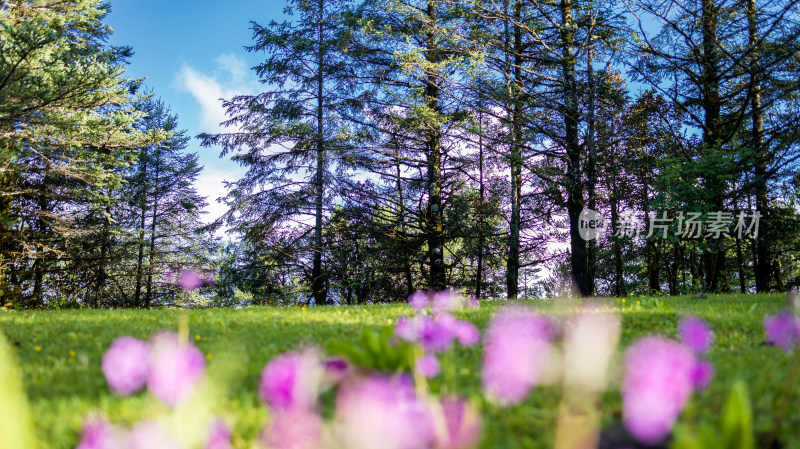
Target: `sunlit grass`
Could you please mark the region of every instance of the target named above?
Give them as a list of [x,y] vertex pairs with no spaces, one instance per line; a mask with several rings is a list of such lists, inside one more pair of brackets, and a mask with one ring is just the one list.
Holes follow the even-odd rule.
[[[240,309],[169,310],[91,310],[19,312],[0,312],[0,325],[22,367],[23,381],[43,448],[66,449],[76,446],[84,416],[99,410],[114,422],[133,423],[149,414],[158,404],[143,392],[128,398],[118,398],[109,391],[100,367],[102,355],[115,338],[124,334],[145,339],[160,328],[178,330],[181,319],[188,324],[187,337],[206,354],[210,378],[221,392],[217,410],[236,424],[234,444],[246,448],[257,436],[268,415],[257,396],[259,378],[265,363],[277,354],[305,343],[323,347],[333,339],[356,343],[364,327],[378,328],[393,324],[398,316],[411,312],[405,304],[331,308],[314,307],[300,308],[255,307]],[[784,306],[784,296],[730,294],[698,299],[691,297],[633,297],[600,299],[603,303],[620,308],[623,318],[621,342],[624,347],[636,338],[652,333],[675,337],[680,316],[691,313],[705,319],[715,330],[715,343],[708,357],[716,366],[717,374],[709,389],[695,398],[694,412],[702,420],[714,420],[730,385],[738,378],[747,381],[754,406],[757,432],[771,426],[775,401],[781,395],[789,359],[782,350],[764,345],[763,314],[776,312]],[[560,391],[555,387],[538,388],[524,404],[507,409],[490,407],[483,411],[487,427],[484,448],[522,448],[551,447]],[[433,388],[455,389],[467,395],[480,393],[481,348],[457,348],[455,385],[440,385]],[[794,406],[781,424],[782,441],[789,447],[800,447],[800,414],[796,410],[800,386],[795,386]],[[487,302],[478,309],[458,312],[459,318],[468,319],[483,329],[502,302]],[[619,420],[622,407],[616,385],[604,397],[604,420],[606,424]],[[564,300],[530,302],[545,313],[562,316],[575,309],[577,304]]]

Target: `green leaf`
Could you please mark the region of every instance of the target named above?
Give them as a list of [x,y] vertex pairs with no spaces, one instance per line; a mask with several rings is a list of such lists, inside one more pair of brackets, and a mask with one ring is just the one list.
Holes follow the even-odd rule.
[[723,447],[734,449],[755,449],[755,440],[753,432],[753,422],[752,411],[747,386],[743,381],[740,380],[735,382],[722,410],[722,419],[721,426]]

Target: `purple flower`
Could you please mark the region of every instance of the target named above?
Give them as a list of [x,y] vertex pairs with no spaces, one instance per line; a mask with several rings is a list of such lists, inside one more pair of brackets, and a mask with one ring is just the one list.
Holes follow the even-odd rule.
[[260,390],[261,397],[275,410],[311,409],[315,406],[320,387],[320,383],[324,374],[324,368],[315,350],[306,350],[301,352],[293,352],[282,354],[268,363],[262,372]]
[[415,365],[415,370],[421,374],[428,378],[432,378],[438,375],[440,371],[440,365],[438,360],[435,355],[431,354],[426,354],[416,360]]
[[339,358],[332,358],[323,361],[324,369],[327,376],[334,384],[344,381],[350,375],[350,367],[346,360]]
[[707,352],[710,348],[713,342],[713,333],[705,321],[697,317],[691,316],[686,316],[681,321],[678,329],[681,341],[695,351],[701,353]]
[[652,445],[664,439],[668,434],[693,390],[696,361],[692,350],[679,342],[651,336],[640,339],[628,348],[626,355],[626,371],[622,386],[623,406],[623,420],[628,431],[640,442]]
[[461,297],[458,293],[448,289],[440,291],[434,293],[431,301],[435,312],[440,312],[455,309],[461,306],[463,302]]
[[315,412],[299,408],[291,410],[281,410],[274,414],[261,436],[262,441],[269,449],[316,449],[320,447],[322,436],[322,420]]
[[424,292],[418,291],[409,296],[408,301],[411,307],[418,310],[423,309],[428,306],[428,295]]
[[204,285],[204,280],[197,272],[190,270],[182,272],[179,278],[178,283],[183,290],[191,291],[199,288]]
[[181,449],[180,445],[156,423],[152,421],[142,421],[135,426],[127,436],[125,449]]
[[475,325],[466,321],[459,321],[456,326],[455,330],[455,334],[458,340],[461,345],[467,347],[476,345],[480,339],[480,333]]
[[467,449],[475,446],[480,438],[482,427],[482,423],[480,415],[469,402],[457,397],[445,396],[440,399],[440,404],[443,417],[444,425],[437,435],[434,446],[438,449]]
[[398,320],[395,329],[395,335],[401,339],[410,342],[417,342],[420,338],[422,327],[422,322],[419,317],[409,318],[405,316],[398,317]]
[[337,394],[335,418],[337,435],[342,446],[351,449],[420,449],[428,447],[434,439],[434,427],[430,410],[416,396],[412,383],[407,377],[394,378],[379,376],[375,376],[342,387]]
[[713,366],[708,360],[698,360],[692,372],[692,383],[696,391],[702,391],[707,388],[714,376],[715,371]]
[[792,314],[788,311],[784,310],[777,315],[766,315],[763,322],[768,344],[769,343],[790,352],[798,341],[798,326]]
[[422,323],[421,330],[420,343],[423,348],[430,351],[439,352],[444,351],[452,344],[456,337],[457,320],[451,315],[446,313],[440,315],[435,319],[425,316],[419,317]]
[[152,340],[152,350],[150,360],[150,370],[147,382],[149,390],[164,403],[170,406],[174,406],[189,395],[205,370],[205,362],[203,354],[194,345],[181,343],[175,333],[162,332],[155,335]]
[[115,340],[104,355],[102,361],[102,369],[110,387],[116,394],[124,396],[132,394],[143,387],[147,379],[149,370],[148,364],[150,355],[150,346],[145,342],[126,335]]
[[212,423],[204,449],[232,449],[231,438],[231,432],[229,428],[223,420],[217,419]]
[[522,402],[539,379],[542,365],[547,362],[550,352],[550,325],[547,319],[533,313],[527,309],[512,307],[501,310],[491,321],[486,333],[482,379],[484,390],[494,399],[507,404],[513,404]]
[[96,419],[91,421],[86,422],[83,429],[82,439],[76,449],[122,449],[122,439],[120,431],[103,419]]

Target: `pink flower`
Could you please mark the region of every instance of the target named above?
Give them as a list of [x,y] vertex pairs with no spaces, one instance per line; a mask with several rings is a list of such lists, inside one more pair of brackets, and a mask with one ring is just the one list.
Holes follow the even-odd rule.
[[332,358],[323,361],[324,370],[329,380],[335,384],[343,381],[350,375],[351,369],[347,361],[341,358]]
[[448,289],[440,291],[434,293],[432,299],[433,310],[437,313],[458,308],[464,303],[459,293]]
[[792,351],[798,340],[798,324],[792,315],[789,311],[784,310],[777,315],[769,315],[765,316],[763,323],[768,343],[779,347],[788,352]]
[[550,325],[546,318],[536,315],[527,309],[512,307],[503,309],[492,319],[486,332],[483,370],[482,377],[484,390],[494,399],[507,404],[513,404],[522,402],[539,380],[542,365],[547,362],[550,352]]
[[710,348],[713,342],[713,334],[706,322],[699,318],[692,316],[686,316],[681,321],[678,329],[681,341],[695,351],[701,353],[707,352]]
[[426,354],[416,360],[415,365],[415,370],[421,374],[428,378],[432,378],[438,375],[440,371],[440,367],[439,362],[435,355],[431,354]]
[[125,449],[181,449],[180,445],[156,423],[151,421],[142,421],[135,426],[127,436]]
[[417,397],[410,381],[406,377],[394,378],[375,376],[343,386],[337,394],[335,418],[337,435],[342,446],[351,449],[422,449],[428,447],[434,439],[434,428],[430,411]]
[[478,443],[482,429],[482,421],[479,413],[472,407],[470,403],[457,397],[445,396],[440,399],[440,404],[442,412],[444,423],[443,429],[437,434],[434,446],[438,449],[467,449],[473,447]]
[[82,438],[76,449],[122,449],[122,436],[120,431],[103,419],[95,419],[97,420],[87,421],[84,426]]
[[209,432],[208,440],[205,445],[205,449],[232,449],[231,440],[231,431],[222,419],[216,419],[213,423]]
[[422,330],[422,321],[418,318],[420,317],[410,318],[403,316],[399,317],[395,327],[395,335],[401,339],[410,342],[416,342],[419,340]]
[[146,342],[127,336],[116,338],[102,358],[102,369],[110,387],[116,394],[124,396],[132,394],[143,387],[147,379],[149,370],[148,365],[150,354],[150,347]]
[[290,410],[299,408],[312,410],[315,406],[324,372],[324,368],[315,350],[306,350],[301,352],[293,352],[282,354],[268,363],[262,372],[260,390],[261,397],[275,410]]
[[422,329],[420,337],[420,343],[423,348],[430,351],[439,352],[444,351],[452,344],[456,337],[455,330],[457,326],[457,320],[451,315],[446,313],[440,315],[435,319],[425,316],[419,317],[422,322]]
[[626,371],[622,386],[623,406],[623,420],[628,431],[640,442],[651,445],[659,442],[667,436],[693,390],[693,384],[696,367],[696,361],[692,350],[676,341],[651,336],[640,339],[628,348],[626,355]]
[[423,309],[428,306],[428,295],[424,292],[418,291],[409,296],[408,301],[411,307],[418,310]]
[[204,285],[204,281],[202,277],[196,272],[192,270],[188,270],[181,273],[179,278],[178,283],[184,290],[190,291],[198,289]]
[[274,414],[261,436],[262,441],[269,449],[316,449],[320,447],[322,436],[322,420],[317,414],[306,409],[297,408],[292,410],[281,410]]
[[476,345],[480,339],[480,332],[474,324],[466,321],[460,321],[456,324],[455,333],[457,339],[462,346],[468,347]]
[[149,390],[164,403],[170,406],[174,406],[189,395],[197,382],[203,374],[205,369],[205,362],[203,354],[194,346],[190,344],[182,344],[175,333],[162,332],[155,335],[152,340],[152,350],[150,360],[150,370],[147,382]]
[[692,383],[696,391],[702,391],[707,388],[714,376],[715,371],[713,365],[709,362],[705,360],[698,360],[692,372]]

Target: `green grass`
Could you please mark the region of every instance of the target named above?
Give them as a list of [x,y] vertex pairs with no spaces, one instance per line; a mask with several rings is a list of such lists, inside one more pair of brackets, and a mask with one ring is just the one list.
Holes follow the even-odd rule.
[[[171,310],[89,310],[21,312],[0,311],[0,328],[14,348],[22,369],[24,386],[30,402],[42,448],[65,449],[76,447],[84,417],[99,410],[114,422],[134,423],[161,406],[143,392],[128,398],[118,398],[109,391],[100,368],[103,353],[117,336],[130,335],[144,340],[159,329],[178,329],[181,322],[188,325],[188,336],[209,358],[209,378],[224,389],[213,407],[236,423],[234,445],[245,448],[256,438],[268,415],[258,398],[258,381],[265,362],[279,353],[305,343],[323,346],[331,340],[357,342],[363,327],[380,328],[394,323],[398,316],[412,312],[405,304],[332,308],[289,308],[257,307],[241,309]],[[717,374],[708,391],[695,396],[691,409],[700,421],[715,422],[730,385],[738,378],[747,382],[753,404],[756,430],[761,434],[772,426],[777,402],[784,397],[784,382],[789,371],[790,357],[779,349],[764,345],[763,314],[776,312],[784,306],[783,295],[710,295],[706,300],[687,297],[663,298],[626,298],[624,303],[610,298],[604,301],[622,306],[623,325],[621,350],[633,340],[649,333],[675,337],[680,315],[690,313],[706,319],[715,331],[715,344],[708,356],[716,367]],[[488,405],[483,411],[486,427],[483,448],[523,448],[552,447],[560,390],[554,387],[540,387],[521,405],[504,409]],[[469,395],[479,395],[481,348],[458,348],[454,354],[456,367],[453,383],[432,386],[440,391],[455,389]],[[780,440],[788,447],[800,447],[800,386],[793,384],[786,415],[780,421]],[[603,408],[605,425],[619,420],[622,411],[618,388],[613,386],[604,396]],[[482,329],[503,303],[483,303],[480,309],[458,312],[460,318],[471,320]],[[564,315],[575,307],[560,301],[531,303],[549,314]]]

